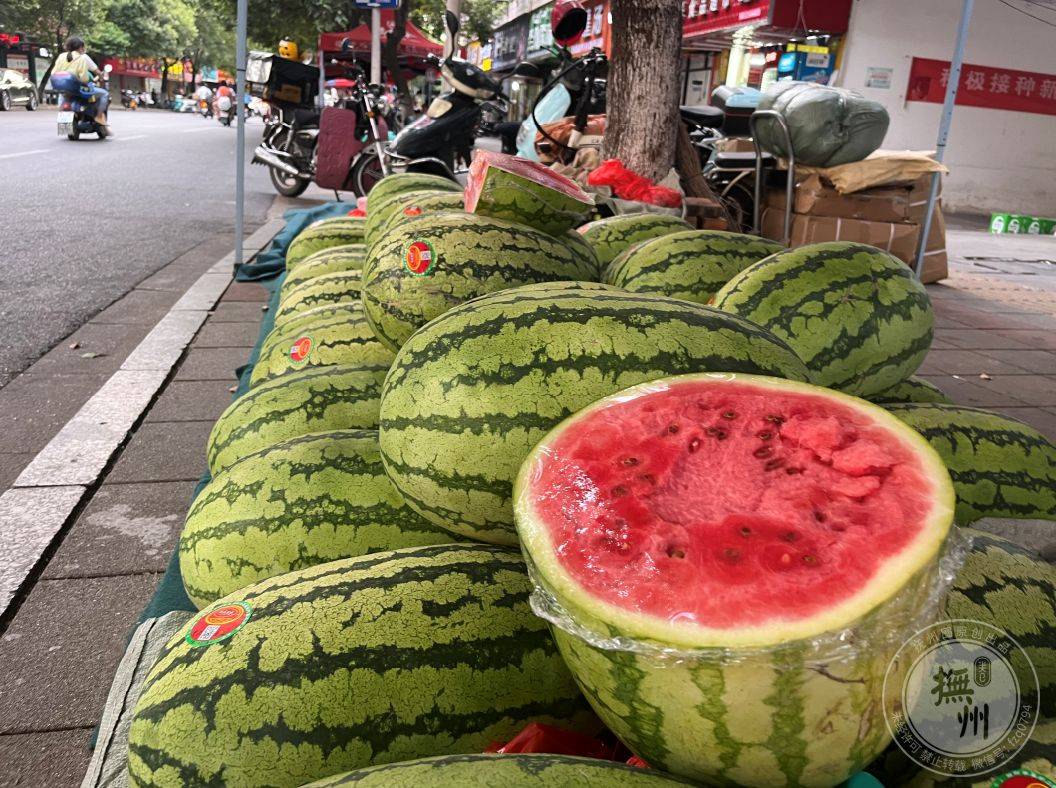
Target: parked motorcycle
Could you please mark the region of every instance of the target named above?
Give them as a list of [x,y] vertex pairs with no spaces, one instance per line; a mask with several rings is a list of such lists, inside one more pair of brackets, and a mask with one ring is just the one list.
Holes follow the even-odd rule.
[[139,100],[137,94],[133,91],[129,89],[124,89],[121,93],[121,101],[122,105],[125,109],[136,110],[138,106]]
[[[101,141],[107,137],[107,128],[97,121],[98,104],[92,84],[85,85],[70,74],[53,74],[51,78],[52,87],[60,96],[59,111],[57,115],[58,134],[74,141],[78,140],[81,134],[95,133]],[[108,63],[104,68],[103,80],[105,85],[112,68]]]

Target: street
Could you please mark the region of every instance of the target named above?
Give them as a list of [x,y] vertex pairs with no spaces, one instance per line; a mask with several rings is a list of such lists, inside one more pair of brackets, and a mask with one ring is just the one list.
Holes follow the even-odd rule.
[[[115,137],[101,142],[93,134],[75,142],[56,136],[56,112],[50,106],[32,113],[19,108],[0,114],[0,173],[7,188],[0,219],[3,254],[0,258],[0,321],[5,326],[0,342],[0,387],[92,316],[161,267],[215,233],[230,232],[234,224],[234,130],[195,115],[156,110],[125,111],[119,105],[110,112]],[[274,195],[264,167],[247,166],[246,224],[249,228],[262,221]],[[257,144],[262,124],[257,118],[248,125],[247,151]]]

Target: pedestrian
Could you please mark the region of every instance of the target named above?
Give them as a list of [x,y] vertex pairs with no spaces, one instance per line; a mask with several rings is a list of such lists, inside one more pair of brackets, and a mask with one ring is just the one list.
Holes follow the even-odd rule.
[[107,90],[96,83],[102,79],[103,72],[87,54],[84,40],[77,36],[70,36],[66,41],[64,47],[65,51],[59,54],[52,69],[53,73],[65,72],[70,74],[83,84],[90,86],[97,106],[95,117],[98,124],[104,129],[103,137],[111,134],[107,121],[107,113],[110,97]]
[[158,95],[156,89],[152,89],[150,94],[151,96],[151,104],[156,105],[158,101]]

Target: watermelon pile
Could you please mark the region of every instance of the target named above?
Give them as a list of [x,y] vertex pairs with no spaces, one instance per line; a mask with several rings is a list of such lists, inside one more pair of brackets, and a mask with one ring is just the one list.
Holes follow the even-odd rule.
[[[249,388],[217,420],[206,449],[211,478],[191,505],[177,551],[185,590],[201,611],[167,647],[145,680],[129,733],[129,779],[132,786],[230,785],[531,786],[655,785],[834,786],[867,767],[877,776],[896,773],[881,691],[886,665],[910,629],[943,615],[986,621],[1016,636],[1034,664],[1043,717],[1056,718],[1056,575],[1037,555],[983,532],[943,602],[937,567],[959,527],[993,516],[1056,520],[1056,447],[1037,431],[1000,415],[958,406],[915,372],[929,347],[934,319],[927,294],[902,264],[879,249],[847,242],[785,250],[758,237],[694,229],[673,215],[639,214],[591,220],[592,198],[551,170],[509,156],[477,154],[465,189],[436,175],[388,175],[370,193],[366,218],[342,217],[311,225],[290,244],[273,327],[255,357]],[[532,753],[494,754],[532,722],[557,727],[569,740]],[[1033,769],[1052,729],[1042,726],[1019,762]],[[571,743],[589,736],[612,760],[584,759]]]

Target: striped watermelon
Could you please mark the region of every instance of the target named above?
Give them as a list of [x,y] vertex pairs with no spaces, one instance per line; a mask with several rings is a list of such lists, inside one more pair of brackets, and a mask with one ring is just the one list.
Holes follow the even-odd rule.
[[951,400],[935,385],[929,381],[915,376],[910,377],[894,386],[877,393],[868,398],[871,402],[882,403],[925,403],[952,404]]
[[365,258],[365,246],[361,244],[348,244],[322,250],[304,259],[288,272],[280,290],[280,299],[298,285],[322,275],[361,269]]
[[511,155],[477,148],[473,154],[465,190],[465,211],[486,217],[503,219],[525,225],[554,236],[559,236],[587,220],[594,208],[594,199],[572,180],[537,162]]
[[578,227],[578,232],[594,249],[601,268],[607,266],[616,256],[637,243],[668,234],[692,229],[691,225],[679,218],[668,214],[642,213],[606,217]]
[[287,331],[294,331],[302,325],[309,325],[322,319],[328,319],[339,314],[347,314],[351,311],[362,310],[362,304],[357,294],[352,294],[347,302],[330,303],[308,309],[303,312],[287,315],[282,321],[274,320],[270,333],[266,336],[266,341],[274,336]]
[[734,276],[749,266],[783,249],[780,243],[750,235],[712,230],[689,230],[672,233],[637,244],[618,255],[607,267],[603,276],[603,282],[634,292],[659,294],[706,304],[718,290]]
[[922,434],[943,458],[951,474],[957,494],[957,521],[963,525],[985,517],[1056,520],[1056,446],[1037,430],[1019,421],[986,410],[939,404],[893,404],[885,406],[890,412]]
[[885,672],[902,641],[891,629],[911,635],[918,616],[925,615],[953,514],[954,491],[941,459],[919,435],[877,405],[820,387],[765,376],[685,375],[625,389],[582,410],[552,430],[528,455],[515,484],[517,531],[540,592],[535,603],[551,619],[560,651],[599,716],[632,751],[653,766],[712,785],[832,787],[870,763],[890,742],[881,695]]
[[232,595],[199,618],[238,602],[251,606],[251,617],[231,637],[204,647],[189,645],[183,633],[172,640],[146,679],[129,731],[129,772],[132,786],[160,785],[293,786],[352,769],[421,757],[481,751],[493,742],[506,741],[532,720],[592,733],[598,726],[558,654],[544,622],[532,614],[527,601],[531,586],[519,553],[482,545],[443,545],[395,551],[326,564],[264,581]]
[[314,222],[297,235],[289,245],[286,252],[286,264],[288,269],[295,267],[305,258],[318,251],[331,247],[363,242],[365,220],[358,217],[340,216]]
[[813,382],[867,398],[908,378],[922,362],[931,344],[934,316],[926,289],[900,260],[872,246],[846,242],[829,242],[805,246],[772,255],[738,274],[715,295],[716,307],[756,322],[790,344],[811,370]]
[[1012,655],[1013,668],[1022,683],[1021,692],[1027,698],[1036,688],[1040,689],[1040,714],[1044,717],[1056,720],[1056,566],[1047,562],[1036,552],[1003,538],[972,529],[966,529],[973,537],[971,553],[959,571],[944,603],[945,618],[986,622],[1008,633],[1023,648],[1032,664],[1038,680],[1036,687],[1031,672],[1017,653]]
[[367,211],[368,215],[393,195],[408,192],[426,190],[434,190],[458,192],[462,191],[460,184],[448,178],[430,174],[420,173],[395,173],[384,178],[373,187],[367,196]]
[[509,289],[457,307],[419,331],[399,351],[384,386],[380,422],[382,452],[387,471],[408,503],[430,520],[460,534],[488,542],[516,544],[511,503],[512,482],[526,454],[546,432],[565,417],[598,398],[635,383],[679,373],[705,370],[762,372],[802,380],[807,374],[802,362],[781,342],[761,328],[708,307],[657,296],[632,294],[598,285],[555,283]]
[[291,317],[321,305],[341,303],[355,300],[361,289],[362,273],[359,269],[325,274],[305,282],[288,291],[279,302],[275,318],[277,324]]
[[359,365],[347,366],[313,367],[289,373],[256,386],[234,401],[216,421],[207,443],[207,456],[210,472],[214,475],[248,455],[283,441],[318,432],[348,429],[376,429],[380,404],[380,388],[388,369],[388,364],[379,364],[372,368]]
[[358,302],[350,308],[337,311],[331,318],[319,318],[305,323],[297,322],[269,334],[262,346],[250,378],[250,386],[255,387],[266,381],[300,369],[330,367],[336,365],[352,365],[365,370],[388,369],[394,357],[394,353],[376,340]]
[[405,547],[453,542],[452,535],[429,523],[405,506],[385,475],[379,455],[376,430],[337,430],[306,435],[281,442],[249,455],[219,473],[199,492],[188,513],[178,547],[183,583],[190,599],[200,608],[247,585],[280,574],[339,559]]
[[545,754],[515,754],[505,755],[472,754],[444,756],[378,766],[334,776],[313,783],[305,788],[335,788],[339,786],[356,786],[363,788],[481,788],[488,786],[499,788],[591,788],[598,785],[607,788],[656,788],[693,784],[655,770],[630,767],[616,762],[591,758]]
[[365,231],[365,238],[368,248],[375,243],[391,220],[400,221],[401,216],[404,221],[417,215],[421,215],[421,202],[428,200],[436,206],[438,197],[441,204],[451,211],[461,211],[463,207],[463,198],[461,192],[447,190],[423,189],[414,191],[393,194],[375,206],[367,216]]
[[467,214],[443,214],[420,217],[384,236],[369,252],[363,278],[363,301],[366,314],[380,341],[396,350],[421,326],[463,302],[480,295],[529,283],[562,280],[592,280],[597,276],[593,265],[580,259],[568,245],[541,232],[508,221]]
[[390,231],[413,219],[423,215],[443,213],[458,213],[463,211],[461,194],[450,192],[415,192],[407,195],[403,195],[393,210],[386,211],[381,227],[373,238],[372,243]]
[[559,236],[558,239],[566,243],[572,250],[579,260],[589,266],[595,272],[594,281],[600,280],[601,276],[601,267],[594,249],[576,230],[570,230]]

